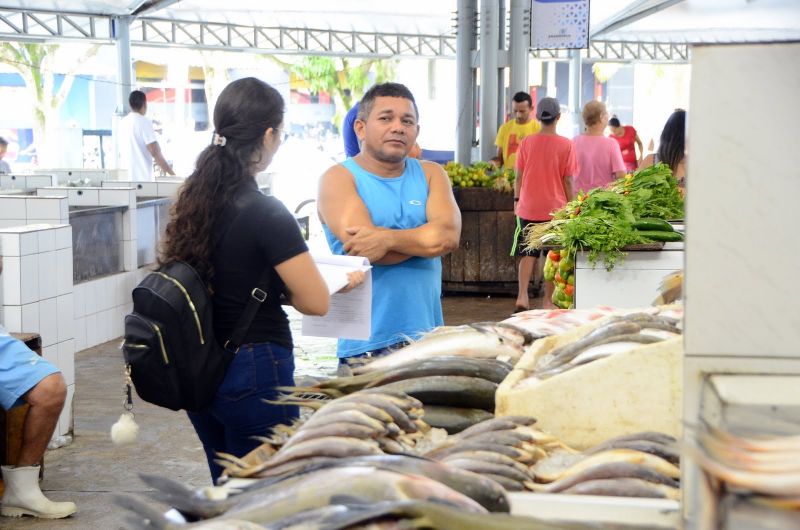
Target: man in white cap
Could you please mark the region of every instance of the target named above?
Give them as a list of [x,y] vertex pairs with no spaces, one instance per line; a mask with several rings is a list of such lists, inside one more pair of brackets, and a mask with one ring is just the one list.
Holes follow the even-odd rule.
[[[517,152],[516,165],[517,174],[514,185],[515,213],[517,217],[517,227],[511,255],[520,257],[518,268],[518,294],[514,310],[519,311],[530,309],[528,286],[532,277],[540,250],[525,251],[523,237],[526,226],[533,223],[547,222],[552,219],[551,212],[561,208],[574,197],[572,183],[577,171],[577,165],[574,147],[571,140],[557,134],[556,127],[561,115],[559,102],[555,98],[545,97],[537,105],[536,116],[542,126],[540,133],[524,137]],[[545,305],[549,304],[550,296],[552,292],[552,283],[545,282]]]

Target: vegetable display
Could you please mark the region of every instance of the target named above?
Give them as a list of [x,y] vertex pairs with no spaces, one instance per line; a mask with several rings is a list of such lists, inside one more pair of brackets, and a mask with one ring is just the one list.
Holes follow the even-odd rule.
[[553,281],[555,284],[555,288],[551,298],[552,303],[557,307],[563,309],[568,309],[574,306],[575,264],[575,255],[570,253],[567,249],[561,249],[560,251],[552,250],[547,253],[543,274],[546,281]]
[[[668,219],[679,219],[683,217],[683,198],[679,188],[668,167],[662,163],[615,181],[605,189],[595,189],[586,194],[581,193],[563,208],[554,212],[552,221],[530,227],[526,233],[526,243],[529,248],[553,247],[563,248],[566,256],[572,256],[573,266],[576,252],[586,252],[589,263],[594,265],[601,260],[607,270],[611,270],[625,255],[624,248],[639,244],[681,241],[684,236],[674,230]],[[559,281],[552,269],[560,260],[552,253],[548,253],[549,268],[546,262],[545,280],[551,275],[557,290],[561,283],[563,295],[559,296],[560,302],[571,301],[573,288],[566,297],[568,283]],[[570,278],[559,271],[562,280]],[[553,302],[560,306],[554,293]]]
[[503,170],[490,163],[481,161],[475,163],[470,166],[466,166],[454,161],[445,163],[444,168],[447,173],[453,187],[478,187],[491,188],[496,190],[509,192],[513,190],[513,185],[516,172],[512,169]]

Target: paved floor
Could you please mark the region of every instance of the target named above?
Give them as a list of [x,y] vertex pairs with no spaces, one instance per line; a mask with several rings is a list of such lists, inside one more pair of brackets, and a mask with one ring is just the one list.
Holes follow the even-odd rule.
[[[137,478],[138,472],[168,475],[192,487],[202,487],[210,484],[202,449],[185,414],[164,409],[136,400],[134,411],[141,430],[138,443],[121,447],[111,444],[108,431],[122,411],[123,393],[122,360],[117,340],[79,352],[76,356],[75,431],[74,441],[66,447],[48,452],[45,457],[46,474],[41,488],[54,500],[72,500],[78,504],[78,513],[71,518],[58,521],[0,518],[0,529],[96,529],[111,530],[124,528],[124,513],[113,504],[113,495],[136,495],[141,498],[149,490]],[[444,298],[445,324],[454,325],[477,321],[503,320],[513,309],[513,298],[456,296]],[[335,344],[333,340],[300,337],[297,341],[298,373],[329,373],[335,365]],[[300,325],[295,314],[291,324],[295,329]],[[539,307],[542,299],[534,300],[534,307]]]

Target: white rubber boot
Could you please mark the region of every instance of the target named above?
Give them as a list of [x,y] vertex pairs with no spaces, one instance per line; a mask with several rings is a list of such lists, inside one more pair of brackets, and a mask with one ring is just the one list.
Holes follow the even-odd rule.
[[50,519],[57,519],[66,517],[76,512],[76,505],[72,502],[54,502],[47,499],[41,491],[38,482],[39,466],[16,467],[2,466],[2,472],[5,489],[0,508],[0,515],[11,517],[20,517],[24,515],[30,515],[36,517]]

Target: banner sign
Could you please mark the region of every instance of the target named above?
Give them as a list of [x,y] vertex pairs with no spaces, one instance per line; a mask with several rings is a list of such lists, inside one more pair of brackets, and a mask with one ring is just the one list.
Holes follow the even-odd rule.
[[589,36],[589,0],[531,0],[531,26],[530,31],[532,49],[579,49],[588,48]]

